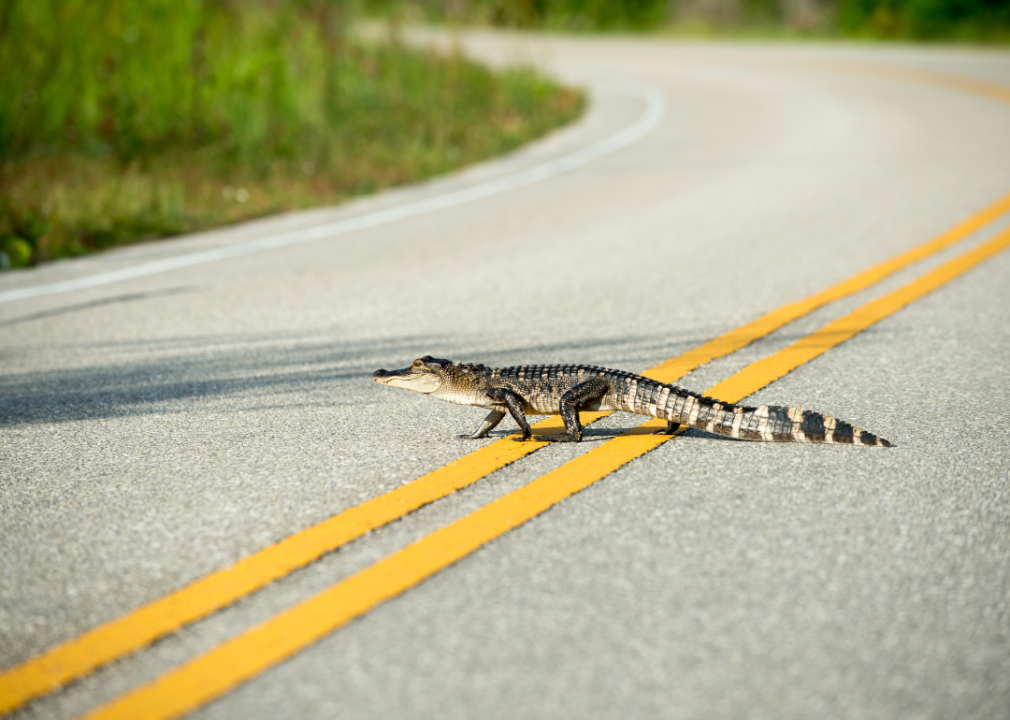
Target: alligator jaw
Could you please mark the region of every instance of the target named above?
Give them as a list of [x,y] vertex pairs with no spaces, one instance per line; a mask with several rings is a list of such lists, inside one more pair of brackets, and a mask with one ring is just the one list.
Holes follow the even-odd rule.
[[406,389],[422,393],[429,394],[437,390],[441,384],[441,377],[430,371],[419,371],[414,365],[400,370],[388,371],[381,369],[374,372],[372,376],[373,380],[384,385]]

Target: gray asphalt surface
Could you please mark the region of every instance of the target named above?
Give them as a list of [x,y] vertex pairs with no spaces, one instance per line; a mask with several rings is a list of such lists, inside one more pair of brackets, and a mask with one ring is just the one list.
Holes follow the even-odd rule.
[[[1010,104],[936,86],[838,69],[857,62],[956,74],[1010,87],[1010,53],[944,48],[744,45],[474,34],[459,41],[490,61],[526,60],[594,90],[586,118],[528,149],[458,175],[336,208],[297,214],[0,276],[0,292],[80,278],[391,208],[521,171],[615,135],[641,117],[643,101],[612,89],[624,82],[648,83],[664,94],[667,112],[658,126],[635,144],[565,174],[481,200],[336,237],[89,289],[0,304],[0,665],[8,667],[269,544],[464,455],[481,444],[455,439],[478,425],[484,413],[377,386],[368,375],[427,354],[490,364],[583,362],[641,371],[788,302],[801,299],[936,235],[1010,191]],[[751,401],[804,406],[849,420],[896,443],[893,450],[741,443],[691,432],[654,451],[200,711],[199,718],[1008,718],[1010,707],[1010,254],[1004,253],[751,397]],[[275,613],[593,447],[641,419],[617,414],[592,427],[580,446],[552,446],[339,551],[238,604],[15,714],[20,718],[70,718]],[[698,391],[950,257],[949,252],[694,372],[681,383]]]

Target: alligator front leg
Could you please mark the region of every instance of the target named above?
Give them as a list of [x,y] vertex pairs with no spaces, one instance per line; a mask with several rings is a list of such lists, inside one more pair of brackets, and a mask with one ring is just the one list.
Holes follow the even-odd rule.
[[490,399],[504,403],[509,412],[522,431],[522,436],[519,441],[524,441],[530,439],[532,435],[531,429],[525,417],[525,413],[523,409],[523,402],[520,396],[512,391],[501,388],[496,388],[489,391],[487,394]]
[[489,431],[493,429],[499,424],[506,414],[505,410],[493,409],[485,419],[479,429],[472,434],[465,434],[457,436],[462,439],[478,439],[486,437]]
[[545,437],[545,439],[555,442],[577,442],[581,441],[583,429],[579,416],[579,408],[589,405],[601,399],[608,392],[609,386],[604,378],[598,377],[575,386],[562,395],[560,402],[560,414],[565,424],[567,432]]

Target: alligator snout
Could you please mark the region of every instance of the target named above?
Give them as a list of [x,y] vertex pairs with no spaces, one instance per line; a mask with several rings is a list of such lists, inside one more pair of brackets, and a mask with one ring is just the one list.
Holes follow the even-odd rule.
[[373,379],[377,379],[383,377],[387,375],[387,371],[384,369],[378,369],[372,375]]

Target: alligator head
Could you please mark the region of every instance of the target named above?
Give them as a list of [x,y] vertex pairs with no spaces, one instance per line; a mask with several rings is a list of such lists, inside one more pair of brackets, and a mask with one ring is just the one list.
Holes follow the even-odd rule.
[[442,385],[445,368],[452,365],[451,361],[425,356],[416,360],[408,367],[400,370],[388,371],[380,369],[373,373],[372,377],[377,383],[427,394],[435,392]]

